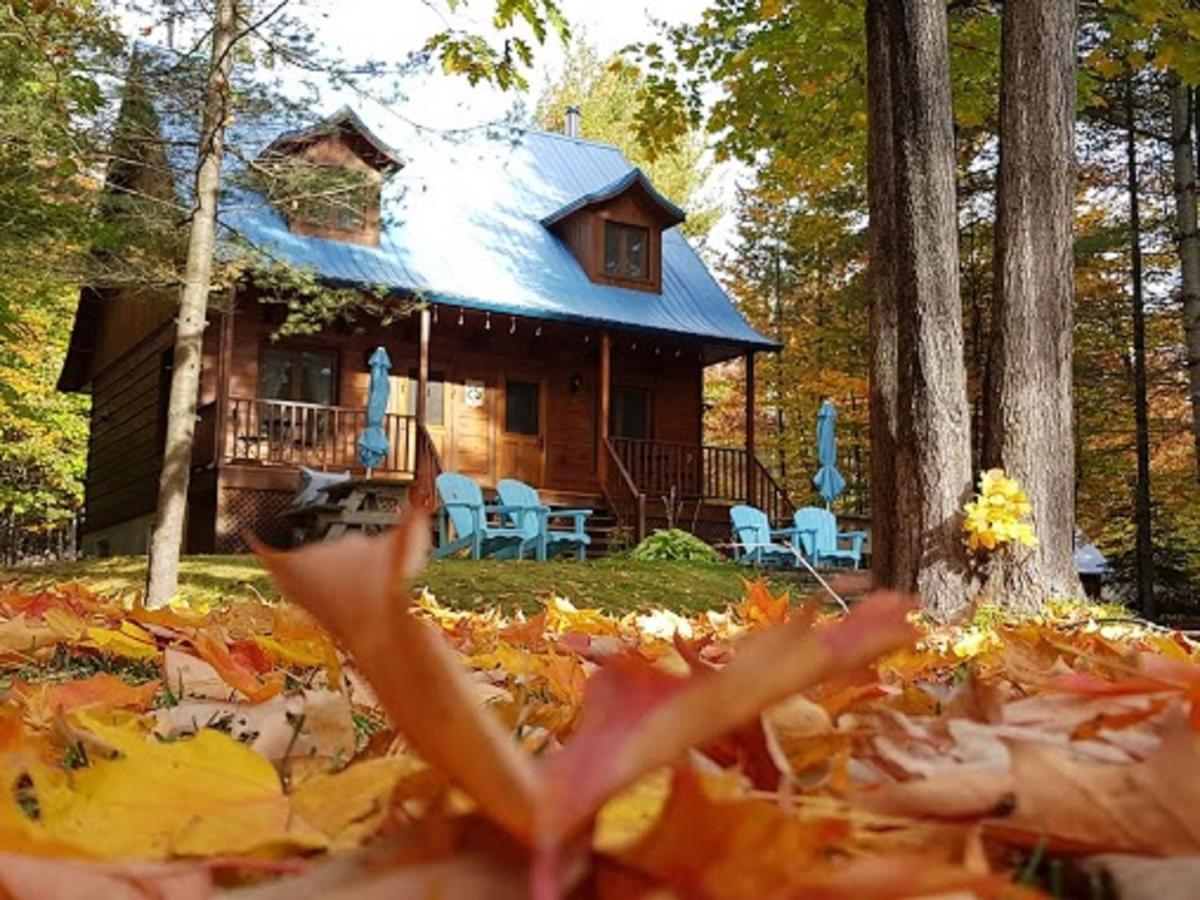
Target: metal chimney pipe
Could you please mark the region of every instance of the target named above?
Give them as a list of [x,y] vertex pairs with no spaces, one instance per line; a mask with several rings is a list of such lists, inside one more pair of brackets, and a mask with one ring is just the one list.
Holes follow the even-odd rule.
[[569,137],[576,138],[580,137],[582,116],[579,107],[575,105],[567,106],[565,121],[565,135]]

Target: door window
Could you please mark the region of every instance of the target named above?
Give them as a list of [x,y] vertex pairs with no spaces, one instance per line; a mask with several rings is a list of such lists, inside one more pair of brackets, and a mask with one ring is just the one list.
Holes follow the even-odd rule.
[[536,435],[540,434],[539,409],[539,385],[535,382],[512,381],[508,380],[506,386],[505,417],[505,431],[509,433],[528,435]]
[[644,439],[650,438],[650,390],[640,387],[614,386],[611,397],[609,431],[613,437]]

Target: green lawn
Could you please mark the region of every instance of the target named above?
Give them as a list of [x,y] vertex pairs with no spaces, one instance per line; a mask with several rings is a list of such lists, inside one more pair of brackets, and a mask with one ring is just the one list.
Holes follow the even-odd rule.
[[[639,562],[621,558],[607,558],[589,562],[559,561],[545,563],[456,559],[433,562],[422,579],[442,603],[465,608],[488,605],[534,609],[551,591],[568,598],[578,606],[622,611],[660,605],[680,611],[718,608],[741,597],[746,569],[729,563]],[[253,556],[199,556],[184,558],[181,569],[181,593],[191,601],[241,600],[278,597],[274,585]],[[119,557],[87,560],[38,568],[0,570],[0,582],[18,581],[30,587],[52,582],[79,580],[98,593],[132,595],[141,591],[145,573],[144,558]],[[775,590],[791,589],[794,597],[803,596],[809,588],[798,575],[783,573],[770,575]]]

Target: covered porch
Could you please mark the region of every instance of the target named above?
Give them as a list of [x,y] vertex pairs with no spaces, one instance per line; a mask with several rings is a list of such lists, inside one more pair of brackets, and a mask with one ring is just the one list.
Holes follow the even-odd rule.
[[201,405],[195,463],[239,470],[243,481],[259,472],[277,486],[284,471],[301,467],[362,474],[355,443],[366,423],[367,354],[382,345],[392,359],[390,408],[383,425],[391,447],[374,477],[419,483],[427,491],[438,471],[459,471],[490,487],[504,477],[517,477],[539,488],[548,502],[583,503],[607,510],[633,541],[670,521],[714,542],[728,539],[728,505],[745,502],[761,506],[776,522],[790,517],[793,508],[781,486],[753,454],[754,391],[746,391],[746,447],[707,447],[703,442],[703,374],[706,364],[743,355],[750,387],[754,376],[754,352],[649,333],[635,333],[433,304],[388,327],[273,341],[273,312],[263,304],[250,303],[221,318],[215,355],[223,374],[212,402]]

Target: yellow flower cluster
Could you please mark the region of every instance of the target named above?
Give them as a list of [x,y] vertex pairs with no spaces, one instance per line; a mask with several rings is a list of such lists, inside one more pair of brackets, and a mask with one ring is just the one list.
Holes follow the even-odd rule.
[[1004,543],[1018,542],[1028,547],[1036,547],[1037,541],[1031,524],[1024,520],[1031,513],[1031,506],[1024,492],[1014,479],[1007,477],[1002,469],[990,469],[981,476],[978,495],[966,505],[964,527],[971,550],[992,550]]

